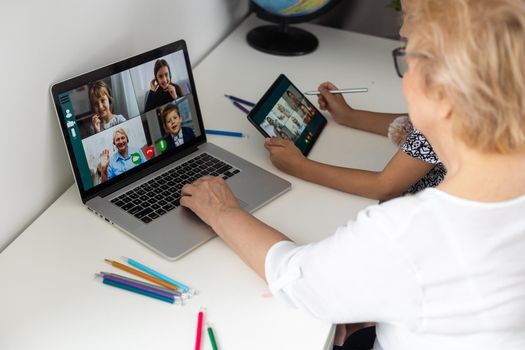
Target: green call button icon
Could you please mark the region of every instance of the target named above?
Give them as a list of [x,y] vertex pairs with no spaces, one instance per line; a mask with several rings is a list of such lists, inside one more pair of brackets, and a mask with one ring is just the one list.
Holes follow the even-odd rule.
[[141,158],[139,153],[137,152],[135,152],[131,154],[131,159],[132,163],[136,164],[140,164],[141,162]]

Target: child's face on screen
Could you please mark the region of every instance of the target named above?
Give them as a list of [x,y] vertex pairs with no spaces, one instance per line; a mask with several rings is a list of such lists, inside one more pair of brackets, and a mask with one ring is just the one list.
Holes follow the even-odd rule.
[[105,121],[109,121],[111,118],[112,113],[108,96],[106,94],[102,94],[102,95],[96,98],[94,102],[94,107],[96,114],[98,114],[100,118],[104,119]]
[[163,90],[167,90],[170,83],[170,75],[169,70],[167,66],[163,66],[157,71],[156,78],[159,85]]
[[181,126],[181,120],[180,116],[177,112],[177,111],[173,110],[166,116],[165,121],[165,126],[166,132],[167,132],[171,135],[175,135],[179,133]]

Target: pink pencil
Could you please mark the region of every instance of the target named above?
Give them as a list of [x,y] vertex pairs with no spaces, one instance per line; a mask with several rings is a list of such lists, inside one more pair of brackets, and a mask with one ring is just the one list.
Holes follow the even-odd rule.
[[203,316],[203,312],[199,310],[198,317],[197,330],[196,335],[195,350],[200,350],[201,338],[202,332]]

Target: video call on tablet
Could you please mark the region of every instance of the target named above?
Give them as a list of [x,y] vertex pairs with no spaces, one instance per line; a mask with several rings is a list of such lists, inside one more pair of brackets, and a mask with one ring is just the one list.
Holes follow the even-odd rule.
[[303,155],[307,156],[327,123],[326,119],[306,98],[291,82],[285,75],[281,74],[264,95],[248,115],[248,120],[266,137],[279,137],[291,140],[301,151]]

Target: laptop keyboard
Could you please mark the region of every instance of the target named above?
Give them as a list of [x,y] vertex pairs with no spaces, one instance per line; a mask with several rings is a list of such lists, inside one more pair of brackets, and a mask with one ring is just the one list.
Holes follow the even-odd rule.
[[156,177],[141,185],[126,192],[110,201],[146,224],[160,217],[180,205],[181,189],[184,184],[190,183],[201,177],[206,175],[215,176],[221,176],[225,179],[230,178],[241,171],[207,153],[203,153]]

